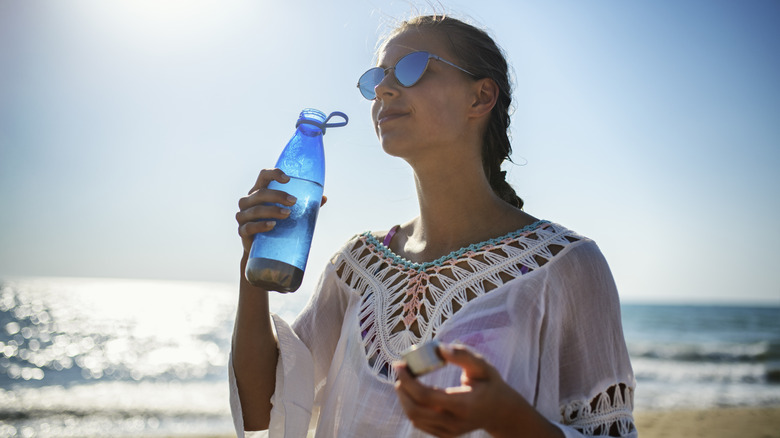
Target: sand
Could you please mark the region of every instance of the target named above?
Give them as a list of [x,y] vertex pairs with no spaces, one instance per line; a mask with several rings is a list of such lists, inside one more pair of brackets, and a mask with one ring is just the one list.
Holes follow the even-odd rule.
[[729,408],[695,411],[657,411],[635,412],[635,419],[640,438],[660,438],[683,437],[694,438],[698,437],[717,438],[780,438],[780,406],[761,408]]
[[[640,438],[780,438],[780,406],[760,408],[729,408],[705,410],[653,411],[635,412],[635,418]],[[196,437],[199,438],[230,438],[230,436],[219,437],[209,436]]]

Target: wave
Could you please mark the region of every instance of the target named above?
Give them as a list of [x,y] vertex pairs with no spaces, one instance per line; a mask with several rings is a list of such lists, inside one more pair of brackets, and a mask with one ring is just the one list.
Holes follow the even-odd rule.
[[672,361],[652,358],[632,358],[632,363],[636,377],[638,381],[655,381],[687,383],[697,382],[702,383],[729,384],[735,383],[758,384],[780,384],[780,363],[748,363],[728,362],[724,363]]
[[652,342],[632,342],[628,344],[629,354],[634,358],[647,358],[689,362],[740,363],[754,363],[780,361],[780,342],[774,341],[760,341],[749,343],[666,343]]
[[226,378],[233,308],[232,297],[222,288],[210,285],[157,282],[105,280],[75,280],[71,279],[5,283],[0,279],[0,388],[7,388],[17,384],[28,386],[65,385],[110,380],[129,381],[212,380]]
[[635,409],[640,410],[646,410],[707,409],[719,407],[734,407],[777,406],[780,402],[780,389],[775,385],[747,383],[732,383],[724,382],[720,383],[688,381],[675,381],[643,380],[639,378],[635,395]]
[[174,436],[200,434],[207,435],[227,435],[232,431],[226,382],[102,382],[98,381],[69,386],[54,385],[41,387],[16,386],[12,389],[0,389],[0,436],[24,436],[21,429],[29,429],[36,432],[35,436],[128,436]]
[[178,416],[162,415],[151,412],[70,412],[40,411],[28,412],[14,411],[5,416],[0,410],[0,436],[76,437],[118,437],[129,438],[142,436],[162,438],[176,436],[228,436],[233,432],[232,423],[230,416],[186,414]]

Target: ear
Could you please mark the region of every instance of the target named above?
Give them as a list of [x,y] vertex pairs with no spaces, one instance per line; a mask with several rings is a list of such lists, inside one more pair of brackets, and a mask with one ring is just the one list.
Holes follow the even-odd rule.
[[474,82],[474,96],[470,110],[470,115],[475,118],[480,118],[484,116],[489,115],[493,108],[497,102],[499,94],[499,87],[493,79],[487,78],[483,78]]

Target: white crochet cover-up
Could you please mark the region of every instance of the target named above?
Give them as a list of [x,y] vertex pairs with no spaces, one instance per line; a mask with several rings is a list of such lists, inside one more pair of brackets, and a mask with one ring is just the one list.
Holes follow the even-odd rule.
[[[247,432],[245,436],[298,437],[429,437],[412,426],[404,414],[392,384],[395,378],[391,364],[409,346],[432,339],[464,344],[483,355],[515,390],[569,437],[594,436],[637,437],[632,415],[635,382],[622,331],[618,294],[608,265],[594,242],[559,225],[544,220],[505,236],[476,244],[430,263],[418,264],[400,258],[369,232],[352,238],[332,259],[321,276],[317,291],[292,325],[272,314],[280,351],[269,431]],[[450,365],[419,378],[425,384],[439,387],[460,386],[461,368]],[[244,436],[242,412],[231,361],[229,366],[231,407],[238,437]],[[463,436],[486,437],[485,431],[476,431]]]

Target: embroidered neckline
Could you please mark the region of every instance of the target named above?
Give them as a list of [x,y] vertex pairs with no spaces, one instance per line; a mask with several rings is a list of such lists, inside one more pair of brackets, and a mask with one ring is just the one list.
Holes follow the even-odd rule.
[[413,263],[397,256],[372,235],[365,233],[356,238],[352,246],[341,253],[334,263],[340,279],[360,296],[357,318],[359,332],[366,357],[366,364],[378,379],[391,383],[397,378],[391,364],[400,358],[400,353],[411,346],[434,338],[444,324],[455,316],[471,302],[511,281],[543,267],[568,246],[581,238],[574,233],[556,224],[545,221],[540,221],[503,236],[463,248],[435,261],[426,263]]
[[468,246],[452,252],[433,261],[421,263],[413,262],[396,254],[368,230],[362,234],[366,239],[367,243],[372,244],[383,256],[392,260],[395,264],[418,271],[423,271],[434,266],[441,266],[447,261],[459,258],[464,254],[470,251],[477,251],[487,246],[495,245],[507,239],[513,239],[523,234],[528,233],[550,223],[550,221],[544,220],[539,220],[522,228],[498,237],[477,243]]

